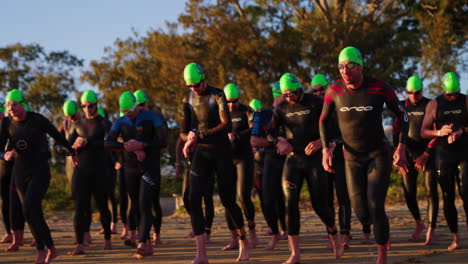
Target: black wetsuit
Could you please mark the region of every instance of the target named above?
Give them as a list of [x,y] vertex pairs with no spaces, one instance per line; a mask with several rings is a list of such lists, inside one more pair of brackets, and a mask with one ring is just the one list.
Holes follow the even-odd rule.
[[190,91],[183,102],[183,117],[181,125],[181,132],[183,137],[191,131],[196,131],[204,134],[203,138],[199,137],[198,142],[192,157],[189,176],[189,197],[193,232],[196,236],[205,233],[205,221],[202,210],[202,195],[211,192],[211,185],[206,183],[213,182],[214,171],[216,175],[219,193],[222,203],[232,218],[236,230],[244,227],[242,212],[236,202],[235,178],[233,173],[232,152],[229,140],[227,134],[231,131],[232,125],[229,111],[227,107],[226,99],[223,91],[217,88],[208,86],[202,95],[197,95]]
[[[241,205],[247,220],[253,222],[255,217],[255,209],[251,197],[253,182],[253,155],[252,148],[250,144],[249,108],[243,104],[239,104],[238,109],[231,112],[232,133],[235,138],[232,144],[233,153],[234,175],[236,176],[237,186],[236,188],[237,192],[237,198]],[[235,226],[232,222],[231,217],[226,213],[227,222],[230,230],[234,230]],[[254,229],[256,225],[249,225],[249,229]]]
[[[463,202],[465,213],[468,212],[468,137],[466,132],[464,132],[461,137],[451,144],[448,144],[447,137],[437,138],[436,151],[436,167],[438,174],[438,178],[442,191],[444,202],[444,212],[447,223],[451,232],[458,233],[458,216],[455,204],[455,185],[457,181],[460,182],[459,189]],[[468,115],[466,101],[466,95],[460,94],[456,100],[452,101],[447,100],[442,94],[435,99],[437,102],[437,110],[435,119],[436,129],[439,130],[444,125],[453,124],[452,130],[456,131],[462,127],[465,131],[468,125]]]
[[[430,100],[430,99],[423,97],[417,103],[413,104],[408,99],[401,102],[405,109],[408,115],[409,129],[408,127],[407,148],[408,174],[403,177],[403,187],[407,206],[415,220],[421,220],[420,212],[417,200],[417,182],[418,172],[414,167],[416,159],[426,151],[430,156],[426,163],[426,169],[424,173],[428,202],[428,207],[427,211],[428,215],[428,223],[431,228],[436,228],[439,205],[437,186],[437,175],[435,174],[434,163],[434,155],[431,150],[431,148],[428,148],[430,140],[421,138],[420,133],[426,107]],[[398,128],[396,124],[394,127]]]
[[50,121],[43,116],[33,112],[27,112],[25,120],[21,121],[16,121],[9,117],[2,119],[0,131],[0,149],[5,149],[6,142],[9,140],[9,144],[17,153],[14,159],[14,164],[12,170],[12,178],[22,204],[23,215],[28,222],[32,233],[36,241],[36,245],[37,249],[42,250],[46,245],[49,249],[54,246],[50,231],[44,217],[41,202],[48,189],[50,180],[50,171],[48,161],[50,157],[50,151],[46,134],[48,134],[61,144],[67,147],[68,153],[74,153],[74,151],[66,140],[57,130]]
[[[376,243],[382,245],[387,243],[389,234],[389,225],[385,210],[385,200],[390,180],[391,166],[391,157],[388,147],[385,142],[385,137],[382,124],[382,114],[384,102],[399,120],[401,130],[399,142],[405,145],[408,126],[406,113],[400,105],[393,89],[383,82],[372,78],[365,77],[361,86],[352,90],[346,86],[343,80],[338,81],[327,89],[321,119],[321,124],[331,117],[332,113],[336,110],[340,132],[343,138],[346,176],[351,204],[360,222],[365,225],[373,224]],[[320,130],[323,145],[327,145],[330,139],[325,126],[321,125]]]
[[[273,234],[279,234],[278,220],[280,222],[282,231],[286,231],[285,208],[284,193],[283,195],[281,180],[285,156],[278,155],[275,146],[269,146],[257,151],[262,152],[264,157],[263,162],[261,186],[264,206],[263,210],[266,221]],[[253,123],[251,131],[251,136],[266,137],[266,131],[273,115],[273,109],[268,109],[263,111],[254,113],[253,119]],[[279,133],[284,136],[283,133]]]
[[123,224],[127,224],[128,222],[127,209],[128,211],[128,197],[125,178],[124,165],[124,159],[123,154],[122,152],[118,152],[117,154],[116,152],[116,157],[117,161],[121,164],[121,168],[120,169],[116,171],[119,188],[119,211],[121,220]]
[[129,230],[135,230],[139,222],[139,242],[144,243],[150,239],[149,234],[152,225],[154,221],[152,210],[156,202],[159,202],[160,185],[161,181],[160,176],[160,149],[166,146],[167,142],[167,125],[165,120],[161,114],[155,113],[150,111],[140,110],[141,111],[135,119],[131,120],[125,116],[119,118],[113,124],[108,138],[106,141],[106,149],[120,151],[124,151],[123,143],[116,141],[120,134],[123,138],[124,142],[134,139],[144,144],[145,159],[141,162],[138,161],[136,155],[132,152],[124,152],[125,161],[124,164],[124,169],[126,177],[127,191],[130,198],[130,212],[128,218]]
[[292,104],[285,101],[281,103],[275,108],[273,118],[268,128],[267,137],[270,142],[274,142],[278,136],[279,126],[284,126],[286,138],[293,147],[293,151],[287,155],[284,166],[282,178],[283,186],[286,202],[287,230],[289,235],[298,235],[300,231],[300,218],[299,201],[301,189],[304,179],[306,179],[313,208],[324,224],[330,228],[334,226],[334,213],[330,208],[328,204],[328,180],[321,164],[322,160],[321,149],[309,156],[305,154],[305,148],[311,142],[320,139],[319,128],[319,119],[323,102],[319,97],[311,94],[304,94],[301,100],[296,103]]

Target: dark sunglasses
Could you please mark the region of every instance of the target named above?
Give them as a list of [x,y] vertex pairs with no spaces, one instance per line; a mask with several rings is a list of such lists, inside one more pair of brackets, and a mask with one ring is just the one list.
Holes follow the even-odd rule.
[[193,85],[186,85],[186,87],[190,89],[191,88],[199,88],[201,84],[201,82],[199,82]]
[[321,92],[325,90],[325,87],[322,86],[322,87],[316,89],[312,89],[312,93]]
[[407,91],[407,94],[410,95],[420,95],[421,93],[421,91]]
[[450,92],[452,93],[447,93],[444,95],[449,96],[455,96],[459,94],[459,92]]
[[121,111],[124,115],[128,116],[126,115],[130,115],[134,113],[135,111],[135,109],[129,109],[131,110]]
[[87,105],[81,105],[81,108],[93,108],[97,105],[95,104],[91,104]]
[[345,65],[339,64],[338,65],[339,70],[341,70],[345,69],[345,67],[348,69],[354,69],[358,64],[359,63],[351,62]]
[[297,96],[299,93],[299,91],[297,90],[293,91],[290,91],[292,92],[286,94],[282,94],[283,97],[285,98],[294,97],[292,96]]
[[236,103],[240,100],[239,99],[235,99],[231,101],[227,101],[228,104]]
[[143,107],[146,103],[139,103],[138,105],[139,107]]

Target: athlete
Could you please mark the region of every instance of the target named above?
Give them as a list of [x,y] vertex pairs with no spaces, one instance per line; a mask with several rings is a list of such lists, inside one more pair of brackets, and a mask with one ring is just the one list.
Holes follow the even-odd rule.
[[84,247],[84,235],[89,229],[92,210],[91,207],[91,199],[93,196],[99,210],[101,223],[104,230],[104,250],[108,250],[112,249],[111,240],[111,214],[109,210],[107,201],[109,197],[110,187],[109,183],[112,179],[111,175],[108,173],[109,155],[104,149],[104,142],[111,126],[110,122],[98,114],[97,108],[98,100],[96,94],[91,90],[87,90],[82,95],[80,101],[85,116],[72,124],[68,140],[73,147],[77,152],[78,165],[76,166],[75,173],[73,177],[72,190],[75,203],[75,209],[74,224],[77,246],[68,255],[78,255],[85,254]]
[[[261,183],[264,207],[264,216],[270,231],[267,235],[271,235],[271,239],[265,248],[270,251],[275,248],[277,243],[280,239],[287,239],[286,231],[285,208],[284,196],[281,185],[281,179],[285,157],[277,153],[276,147],[267,140],[266,135],[266,130],[273,116],[273,110],[279,103],[284,102],[279,85],[279,82],[275,82],[272,86],[273,106],[270,108],[260,112],[255,112],[252,119],[251,140],[252,147],[259,149],[257,152],[263,151],[264,155],[264,162]],[[284,137],[284,129],[280,128],[280,135]],[[279,230],[278,221],[281,224],[282,234]]]
[[[334,223],[334,213],[328,205],[328,180],[321,165],[321,144],[319,130],[319,119],[323,103],[319,97],[304,93],[296,76],[290,73],[284,73],[280,80],[280,88],[285,101],[281,103],[275,108],[273,117],[268,129],[267,138],[271,144],[276,145],[277,150],[280,155],[286,155],[282,178],[282,185],[286,200],[287,227],[289,246],[292,255],[284,264],[299,263],[301,258],[299,242],[300,222],[299,197],[304,179],[307,181],[312,207],[321,220],[325,224],[334,248],[336,258],[340,258],[343,254],[343,248]],[[279,126],[284,126],[286,138],[278,136]]]
[[[385,143],[385,137],[382,124],[382,114],[384,102],[399,120],[400,132],[399,143],[393,156],[395,165],[407,171],[406,156],[407,117],[404,109],[400,106],[394,90],[384,82],[368,77],[363,77],[363,64],[360,51],[354,47],[346,47],[340,53],[338,61],[339,70],[342,78],[329,87],[326,92],[320,123],[324,124],[332,117],[332,113],[336,111],[339,127],[343,140],[345,160],[346,180],[348,187],[348,192],[354,212],[362,224],[373,224],[374,234],[378,249],[378,255],[376,263],[386,263],[387,253],[389,246],[389,224],[385,211],[385,200],[390,179],[391,167],[390,152]],[[324,125],[320,125],[320,131],[323,148],[323,166],[326,171],[333,172],[333,147],[329,145],[331,139]]]
[[[162,222],[162,209],[160,203],[160,199],[159,195],[155,196],[154,207],[155,214],[153,222],[154,231],[153,236],[154,243],[155,245],[162,244],[161,238],[160,237],[160,233]],[[150,111],[147,94],[142,90],[138,90],[134,92],[134,95],[137,101],[139,107],[143,110]],[[159,168],[155,171],[160,174],[158,176],[160,179],[161,175],[160,168]],[[155,164],[160,164],[160,160],[155,160]],[[160,158],[160,155],[156,156]]]
[[438,178],[442,191],[444,203],[444,211],[445,217],[453,238],[452,244],[447,248],[450,250],[455,250],[461,248],[461,244],[458,232],[458,214],[455,205],[455,185],[458,179],[461,183],[459,188],[462,199],[465,212],[468,212],[468,122],[468,97],[460,92],[460,83],[458,75],[453,72],[449,72],[444,75],[442,82],[443,94],[433,99],[427,104],[421,130],[421,137],[428,139],[437,138],[435,159],[436,169],[438,173]]
[[424,222],[422,221],[417,200],[417,185],[418,169],[424,173],[428,199],[428,221],[429,227],[426,234],[426,245],[434,243],[434,232],[437,223],[438,207],[437,177],[434,168],[434,162],[433,147],[435,140],[431,142],[427,139],[421,138],[420,133],[426,107],[430,100],[423,96],[423,90],[422,82],[418,76],[412,76],[407,80],[406,87],[407,99],[401,102],[405,109],[408,115],[409,125],[408,131],[407,146],[408,173],[403,174],[403,187],[407,205],[416,223],[416,227],[409,241],[418,241],[421,234],[425,228]]
[[186,142],[183,150],[185,158],[192,155],[189,177],[189,196],[192,226],[196,240],[197,248],[197,255],[192,263],[197,264],[208,263],[205,242],[205,220],[202,212],[201,199],[204,192],[211,191],[208,183],[213,181],[213,170],[216,174],[219,193],[223,205],[232,219],[239,239],[239,252],[238,261],[244,261],[249,259],[249,249],[245,234],[242,212],[236,202],[235,178],[233,173],[232,154],[228,135],[231,131],[232,123],[223,90],[207,85],[202,67],[195,63],[189,63],[184,70],[184,78],[186,85],[190,90],[183,102],[183,116],[181,124],[181,138]]
[[[70,155],[74,154],[74,150],[64,137],[60,134],[50,121],[40,114],[26,111],[24,96],[19,90],[15,89],[8,92],[6,99],[6,108],[9,116],[2,119],[0,125],[0,149],[4,150],[8,140],[9,148],[0,156],[7,161],[15,160],[12,169],[12,178],[21,202],[23,214],[29,225],[36,242],[37,256],[36,263],[48,263],[58,255],[47,224],[44,218],[41,202],[48,188],[50,180],[50,172],[48,161],[50,154],[48,146],[47,134],[66,147]],[[47,246],[48,252],[44,251]]]
[[[167,142],[167,125],[165,120],[161,115],[150,111],[142,110],[138,105],[135,96],[130,92],[123,92],[119,99],[119,110],[125,114],[115,121],[112,126],[111,131],[106,142],[106,149],[118,151],[124,151],[125,159],[124,165],[125,169],[127,188],[130,199],[129,230],[130,236],[129,240],[126,240],[126,244],[135,244],[137,222],[139,225],[139,243],[134,257],[139,259],[153,254],[153,246],[150,239],[150,232],[153,221],[153,215],[152,210],[156,197],[159,197],[160,187],[160,166],[159,162],[154,162],[160,160],[160,149],[166,146]],[[119,134],[123,139],[123,143],[117,141]]]
[[[250,242],[250,247],[255,248],[258,243],[255,227],[255,210],[254,205],[251,199],[251,193],[253,185],[253,172],[254,167],[253,158],[253,152],[250,143],[250,129],[249,118],[251,111],[249,107],[239,102],[239,92],[238,87],[234,84],[230,83],[224,87],[224,91],[231,116],[232,130],[228,135],[233,151],[233,160],[234,168],[233,172],[237,181],[236,186],[237,192],[237,196],[246,217],[249,230]],[[236,231],[228,212],[226,210],[226,217],[231,236],[231,241],[223,250],[238,248],[238,243]]]

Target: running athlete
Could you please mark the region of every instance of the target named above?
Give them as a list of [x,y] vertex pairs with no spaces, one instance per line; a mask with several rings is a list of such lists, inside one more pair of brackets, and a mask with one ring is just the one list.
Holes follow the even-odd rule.
[[107,171],[109,162],[108,155],[104,149],[104,142],[111,126],[110,122],[98,114],[97,109],[98,100],[96,94],[91,90],[87,90],[82,95],[80,101],[85,116],[72,124],[68,140],[73,146],[77,153],[78,164],[75,169],[75,173],[73,177],[72,190],[75,203],[75,209],[74,224],[77,246],[68,255],[78,255],[85,254],[84,247],[84,235],[89,229],[90,221],[92,212],[91,205],[91,199],[93,196],[99,210],[101,223],[104,230],[104,250],[108,250],[112,249],[111,242],[111,214],[108,207],[108,201],[110,189],[109,183],[111,180],[111,176]]
[[211,185],[206,183],[213,182],[213,171],[215,171],[221,202],[232,218],[239,240],[239,252],[238,261],[244,261],[249,259],[249,249],[245,234],[242,212],[236,202],[235,178],[233,174],[232,153],[228,136],[232,126],[229,112],[223,90],[207,85],[202,67],[195,63],[189,63],[184,70],[184,78],[186,85],[190,90],[183,102],[183,118],[181,124],[181,138],[186,141],[183,152],[186,158],[192,155],[189,177],[189,196],[192,226],[195,235],[197,247],[197,255],[192,263],[197,264],[208,263],[205,242],[205,221],[202,210],[201,201],[203,193],[211,191]]
[[362,224],[372,224],[378,249],[378,255],[376,263],[386,263],[387,255],[387,249],[389,245],[389,224],[385,211],[385,200],[390,179],[391,167],[390,152],[385,143],[382,122],[382,114],[384,102],[399,119],[400,131],[399,143],[393,156],[395,165],[407,171],[406,164],[406,140],[408,123],[405,111],[399,104],[397,97],[393,89],[384,82],[368,77],[363,77],[363,64],[360,51],[354,47],[346,47],[340,53],[338,61],[339,70],[342,78],[328,88],[326,92],[320,123],[320,132],[322,141],[323,165],[326,171],[333,172],[333,149],[329,145],[331,137],[323,124],[331,118],[332,114],[336,111],[340,131],[343,139],[345,159],[346,181],[348,185],[348,192],[354,212]]
[[[119,99],[119,108],[124,115],[115,121],[112,127],[108,138],[106,141],[106,149],[118,151],[124,151],[125,159],[124,165],[125,169],[127,188],[130,199],[129,229],[130,239],[126,240],[126,244],[131,244],[135,243],[136,231],[137,223],[139,223],[139,242],[135,257],[139,259],[153,254],[153,246],[150,239],[150,232],[153,221],[153,215],[152,210],[156,197],[159,197],[160,187],[160,166],[159,162],[154,162],[160,160],[160,149],[166,146],[167,138],[167,125],[165,119],[159,114],[150,111],[142,110],[137,104],[135,96],[130,92],[123,92]],[[117,141],[119,134],[123,137],[124,144]]]
[[[276,147],[267,140],[266,135],[266,130],[273,116],[273,110],[279,103],[284,102],[279,85],[279,82],[275,82],[272,86],[272,94],[274,99],[272,107],[263,111],[254,113],[251,134],[251,146],[262,151],[263,148],[264,160],[263,173],[261,183],[264,207],[264,213],[265,219],[270,230],[271,239],[265,249],[270,250],[275,249],[277,242],[281,239],[287,239],[286,231],[285,208],[284,196],[281,185],[281,179],[285,157],[277,153]],[[284,129],[280,128],[280,135],[284,137]],[[282,234],[279,230],[278,221],[281,224]]]
[[[287,227],[289,246],[291,255],[285,264],[299,263],[301,258],[299,242],[300,222],[299,197],[304,179],[307,181],[312,207],[321,220],[325,224],[334,248],[336,258],[340,258],[343,254],[343,248],[334,223],[334,213],[328,205],[328,180],[321,165],[321,144],[319,130],[319,118],[323,103],[319,97],[304,93],[296,76],[290,73],[284,73],[280,80],[280,88],[285,101],[281,103],[275,108],[273,117],[268,129],[267,139],[276,147],[279,155],[286,155],[282,178],[282,185],[286,200]],[[278,136],[279,126],[284,126],[286,138]]]
[[[342,150],[342,142],[341,135],[339,132],[336,117],[335,115],[330,121],[327,127],[328,130],[335,146],[334,153],[334,159],[333,161],[335,169],[335,173],[331,173],[327,172],[328,176],[329,190],[329,206],[335,213],[334,202],[334,192],[335,186],[339,207],[338,215],[339,221],[341,238],[345,249],[349,248],[351,221],[351,205],[347,189],[343,155]],[[316,74],[311,81],[312,93],[323,100],[325,95],[325,90],[328,88],[329,84],[326,78],[323,74]],[[327,248],[328,249],[332,249],[331,240]],[[368,237],[370,232],[364,233],[364,237]]]
[[[40,114],[32,112],[27,112],[25,108],[24,96],[19,90],[15,89],[8,92],[6,99],[6,108],[9,116],[2,119],[0,126],[0,149],[4,150],[8,140],[9,149],[0,156],[7,161],[15,160],[12,169],[12,179],[16,187],[22,206],[23,214],[29,225],[32,233],[36,241],[37,255],[36,263],[48,263],[58,255],[47,224],[44,218],[41,202],[48,188],[50,180],[50,172],[48,161],[50,154],[46,134],[48,134],[57,141],[66,147],[69,154],[74,154],[74,150],[64,137],[60,134],[50,121]],[[46,246],[49,252],[44,251]]]
[[420,212],[417,200],[417,184],[418,170],[422,171],[425,177],[425,181],[428,197],[428,221],[429,227],[426,234],[426,245],[434,243],[434,231],[436,227],[439,204],[437,188],[437,176],[435,175],[433,154],[431,154],[435,140],[430,143],[428,139],[421,138],[420,133],[426,107],[430,100],[423,96],[422,86],[422,82],[418,76],[412,76],[407,80],[406,87],[407,99],[401,102],[405,109],[408,115],[409,124],[407,142],[408,173],[403,174],[403,185],[406,203],[416,223],[415,229],[409,241],[418,241],[421,234],[425,228],[424,222],[421,218]]
[[468,122],[468,97],[460,92],[460,83],[459,78],[455,72],[449,72],[444,75],[442,82],[443,94],[430,101],[427,105],[424,118],[421,129],[421,137],[428,139],[437,138],[435,162],[438,174],[438,178],[442,191],[444,203],[444,211],[445,217],[453,238],[452,244],[447,249],[454,250],[461,248],[461,244],[458,232],[458,214],[455,205],[455,185],[457,181],[461,182],[459,189],[463,202],[465,213],[468,212]]
[[[153,222],[154,231],[153,236],[154,243],[155,245],[162,244],[160,234],[162,222],[162,209],[160,203],[160,199],[159,195],[154,197],[155,198],[154,203],[154,208],[155,214]],[[148,102],[148,98],[146,94],[143,90],[138,90],[134,92],[134,95],[137,101],[139,107],[143,110],[150,111]],[[156,164],[160,164],[160,155],[158,155],[159,159],[154,161]],[[161,175],[160,168],[157,168],[156,171],[160,175],[158,176],[160,179]]]
[[[232,130],[228,135],[233,151],[233,160],[234,168],[233,172],[236,178],[237,199],[239,200],[247,220],[250,238],[250,247],[255,248],[258,243],[255,227],[255,210],[254,205],[251,199],[251,193],[253,185],[253,152],[250,143],[250,129],[249,118],[251,110],[249,107],[239,102],[239,92],[238,87],[234,84],[230,83],[224,87],[224,91],[231,116]],[[229,244],[222,249],[224,250],[238,248],[238,243],[236,231],[228,212],[226,210],[226,217],[231,236],[231,240]]]

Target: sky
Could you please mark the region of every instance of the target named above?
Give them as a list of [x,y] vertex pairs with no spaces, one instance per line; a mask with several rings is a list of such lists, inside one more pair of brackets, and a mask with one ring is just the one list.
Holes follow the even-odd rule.
[[[14,43],[29,44],[36,43],[45,48],[47,52],[66,50],[84,61],[85,70],[91,60],[99,60],[104,54],[104,48],[111,46],[117,38],[124,39],[132,35],[133,30],[141,34],[153,29],[165,28],[165,22],[176,22],[177,18],[185,10],[185,0],[82,0],[78,1],[66,0],[7,0],[2,2],[0,21],[0,47]],[[462,91],[468,91],[468,72],[461,72],[462,78]],[[86,85],[81,84],[78,88],[82,90],[86,89]]]

